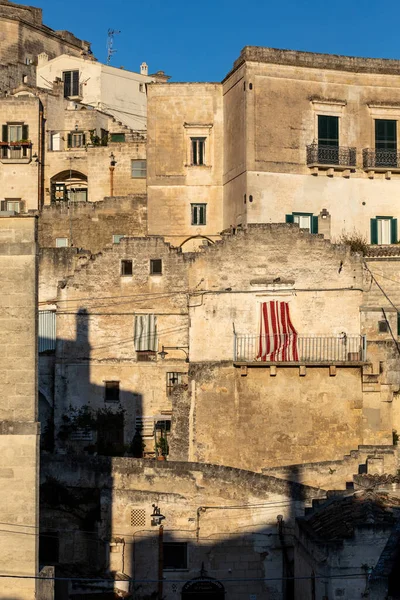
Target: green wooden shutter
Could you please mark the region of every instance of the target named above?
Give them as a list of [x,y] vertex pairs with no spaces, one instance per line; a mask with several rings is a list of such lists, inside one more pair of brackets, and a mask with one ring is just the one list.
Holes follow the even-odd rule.
[[29,139],[29,126],[27,125],[23,125],[22,128],[22,138],[25,142],[26,141]]
[[393,244],[397,242],[398,241],[397,236],[397,219],[392,219],[391,222],[391,243]]
[[3,124],[2,127],[2,141],[4,142],[8,142],[8,128],[7,124]]
[[400,336],[400,313],[397,313],[397,335]]
[[82,143],[84,147],[86,144],[86,135],[84,132],[82,135]]
[[286,223],[294,223],[294,218],[293,214],[286,214],[285,219]]
[[72,135],[70,132],[68,135],[68,139],[67,143],[69,148],[73,147],[72,146]]
[[313,216],[311,217],[312,221],[311,228],[311,233],[316,234],[318,233],[318,216]]
[[370,230],[371,244],[377,244],[378,242],[378,231],[377,220],[376,218],[370,220]]

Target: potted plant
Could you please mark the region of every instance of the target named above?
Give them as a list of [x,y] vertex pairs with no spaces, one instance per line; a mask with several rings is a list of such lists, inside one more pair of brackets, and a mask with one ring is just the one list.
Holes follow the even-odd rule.
[[161,432],[161,436],[157,442],[156,445],[156,454],[157,460],[166,460],[166,458],[169,452],[169,447],[166,433],[162,431]]

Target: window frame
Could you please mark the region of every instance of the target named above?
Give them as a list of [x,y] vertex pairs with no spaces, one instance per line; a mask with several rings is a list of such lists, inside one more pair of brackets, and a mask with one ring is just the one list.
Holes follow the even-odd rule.
[[[86,136],[84,132],[85,131],[78,130],[80,131],[69,131],[67,138],[67,147],[71,149],[84,148],[86,145]],[[76,139],[80,139],[80,143],[78,144],[74,143],[75,138]]]
[[[126,142],[125,133],[121,133],[115,132],[109,134],[110,139],[108,140],[112,143],[124,143]],[[121,139],[115,139],[118,135]]]
[[[154,276],[161,276],[163,273],[163,263],[162,259],[150,259],[149,265],[150,271],[150,275]],[[154,269],[156,262],[158,266],[159,264],[160,270],[154,270]]]
[[[191,225],[194,226],[206,226],[207,222],[207,203],[192,203],[191,206]],[[200,211],[198,210],[203,210],[203,220],[204,222],[196,222],[195,215],[195,211]],[[202,219],[197,219],[197,221],[199,221]]]
[[[131,159],[131,178],[134,179],[145,179],[147,176],[147,160],[145,159]],[[142,167],[140,168],[135,169],[135,163],[142,163]],[[143,166],[144,163],[144,168]]]
[[[73,69],[71,70],[67,70],[62,72],[62,78],[64,85],[64,98],[70,98],[79,97],[80,93],[80,74],[79,69]],[[70,75],[71,78],[68,84],[66,80],[66,75]],[[67,93],[68,90],[72,93]]]
[[[69,241],[68,237],[56,237],[56,248],[62,248],[69,247]],[[64,244],[59,244],[58,242],[62,240],[65,240],[66,243]]]
[[204,136],[190,136],[190,166],[206,166],[206,142],[207,138]]
[[[115,404],[120,402],[120,380],[104,380],[104,403],[110,403]],[[115,394],[116,398],[113,397]]]
[[300,212],[296,211],[289,214],[286,214],[285,218],[285,222],[288,223],[295,223],[294,218],[294,217],[298,216],[299,217],[305,216],[310,217],[310,221],[311,225],[309,232],[310,233],[314,234],[318,234],[318,227],[319,223],[318,220],[318,216],[312,213]]
[[[186,373],[182,372],[178,372],[174,371],[175,372],[167,372],[166,375],[166,392],[167,396],[171,396],[175,387],[175,386],[182,385],[183,381],[183,377]],[[173,383],[172,380],[177,375],[177,379],[176,383]]]
[[[121,259],[120,264],[120,276],[123,277],[132,277],[133,275],[133,260],[131,259]],[[125,272],[126,268],[129,264],[131,268],[127,270],[131,272]]]
[[[19,214],[21,211],[21,200],[19,199],[14,199],[16,200],[6,198],[4,201],[5,203],[5,208],[7,212],[14,212]],[[11,208],[10,205],[17,205],[17,208]]]
[[[175,542],[163,541],[163,558],[164,556],[163,565],[163,571],[189,571],[189,546],[187,542]],[[185,553],[183,564],[185,566],[166,566],[168,559],[168,547],[170,548],[173,546],[184,546],[184,555]]]
[[[318,137],[317,138],[319,146],[329,146],[334,148],[339,147],[340,143],[340,117],[336,115],[321,114],[317,114],[317,133]],[[337,133],[336,137],[321,137],[320,132],[322,121],[325,119],[328,123],[328,120],[335,120],[336,124]]]
[[[387,216],[379,215],[374,218],[370,218],[370,245],[387,245],[397,243],[398,239],[397,226],[397,219],[392,216]],[[379,241],[379,228],[378,221],[390,221],[390,243]]]

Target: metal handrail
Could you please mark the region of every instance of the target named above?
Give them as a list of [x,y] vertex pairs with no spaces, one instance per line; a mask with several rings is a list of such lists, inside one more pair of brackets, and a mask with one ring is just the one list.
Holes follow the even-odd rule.
[[[366,362],[366,336],[341,334],[337,335],[285,335],[267,336],[240,334],[234,334],[235,338],[234,351],[234,360],[238,362],[317,362]],[[264,348],[269,348],[268,354]],[[260,350],[260,345],[263,349],[264,353]]]
[[306,146],[307,152],[307,165],[315,164],[322,165],[337,165],[347,167],[356,167],[356,148],[354,147],[335,146],[321,145],[316,142]]
[[365,148],[363,151],[363,169],[386,168],[400,168],[400,153],[397,152],[397,150],[383,149],[374,149]]

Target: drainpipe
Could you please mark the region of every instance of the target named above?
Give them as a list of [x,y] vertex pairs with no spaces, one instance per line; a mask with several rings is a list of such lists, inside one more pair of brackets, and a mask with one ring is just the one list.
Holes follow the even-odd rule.
[[115,167],[114,166],[110,166],[109,168],[110,172],[110,196],[113,197],[114,193],[114,171]]
[[44,155],[43,148],[44,144],[43,127],[43,108],[41,107],[39,111],[39,120],[38,143],[38,152],[37,150],[38,158],[38,210],[41,210],[42,206],[42,182],[44,178],[44,167],[45,167],[43,159]]
[[158,600],[162,600],[163,596],[163,525],[159,525],[159,542],[158,565]]

